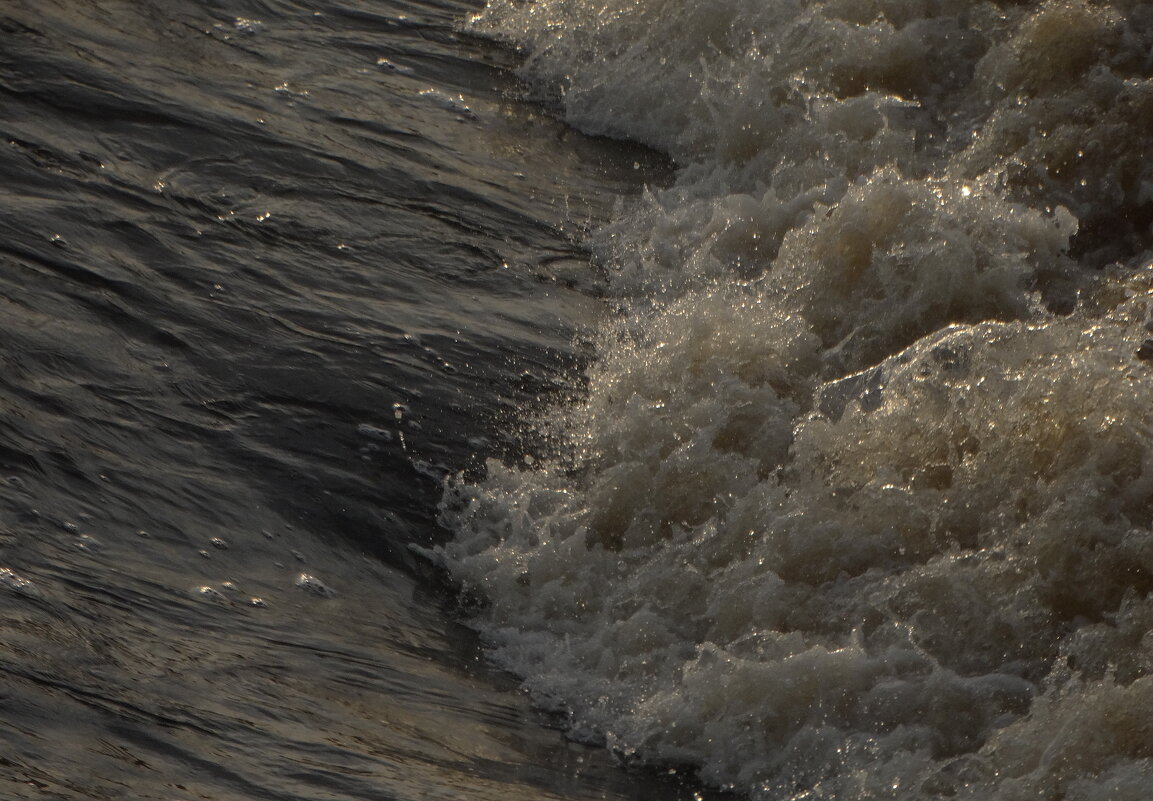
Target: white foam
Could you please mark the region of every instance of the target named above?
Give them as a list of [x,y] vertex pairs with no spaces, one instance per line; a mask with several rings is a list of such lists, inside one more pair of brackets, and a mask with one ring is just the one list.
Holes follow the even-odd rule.
[[847,2],[494,0],[472,27],[526,45],[528,80],[562,91],[568,120],[588,130],[637,139],[668,150],[682,166],[674,187],[649,193],[592,240],[624,313],[603,325],[584,399],[536,420],[554,451],[516,467],[493,462],[484,483],[450,487],[443,514],[458,536],[439,553],[458,579],[488,603],[476,619],[500,664],[519,673],[541,703],[569,711],[574,729],[640,759],[696,764],[704,780],[764,798],[1145,798],[1151,771],[1153,628],[1153,369],[1138,352],[1149,335],[1153,164],[1144,156],[1153,104],[1153,11],[1140,2],[1007,4],[890,0],[869,4]]

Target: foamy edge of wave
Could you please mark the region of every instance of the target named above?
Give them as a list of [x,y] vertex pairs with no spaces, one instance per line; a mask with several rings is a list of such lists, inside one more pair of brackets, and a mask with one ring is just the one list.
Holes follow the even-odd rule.
[[[563,89],[568,120],[589,131],[631,137],[669,151],[683,166],[676,185],[647,197],[593,239],[630,314],[605,324],[585,399],[542,420],[560,455],[525,469],[493,463],[483,484],[451,488],[443,515],[458,537],[438,552],[458,580],[487,600],[478,621],[499,663],[523,676],[536,697],[568,710],[579,733],[599,732],[616,751],[648,760],[697,763],[704,780],[766,798],[1140,798],[1153,767],[1137,709],[1153,714],[1150,684],[1153,570],[1153,433],[1145,403],[1153,387],[1143,350],[1151,317],[1147,233],[1138,229],[1153,168],[1140,165],[1145,109],[1153,115],[1153,85],[1137,54],[1153,37],[1153,14],[1136,3],[1045,2],[1029,9],[974,1],[947,14],[927,0],[886,0],[874,16],[846,2],[680,4],[493,1],[472,28],[523,43],[531,79]],[[1130,267],[1086,270],[1122,258]]]

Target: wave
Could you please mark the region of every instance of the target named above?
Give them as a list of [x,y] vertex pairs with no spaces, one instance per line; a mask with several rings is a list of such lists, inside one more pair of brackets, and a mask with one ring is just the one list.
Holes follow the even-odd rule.
[[558,92],[567,121],[585,131],[636,140],[667,151],[680,166],[673,186],[649,192],[591,238],[619,312],[604,323],[582,397],[534,420],[550,448],[518,465],[491,462],[484,482],[451,486],[442,513],[457,537],[439,553],[457,579],[486,600],[476,619],[498,663],[520,674],[540,702],[566,712],[575,738],[600,739],[627,758],[696,766],[703,781],[766,799],[1013,798],[1141,799],[1153,776],[1153,600],[1153,375],[1152,162],[1146,155],[1153,112],[1153,9],[1139,2],[858,2],[494,0],[470,27],[526,48],[525,74],[544,98]]

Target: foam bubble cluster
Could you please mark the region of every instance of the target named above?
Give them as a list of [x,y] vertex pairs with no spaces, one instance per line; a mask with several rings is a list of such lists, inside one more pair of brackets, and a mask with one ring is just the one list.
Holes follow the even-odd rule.
[[1153,113],[1153,9],[1140,2],[851,2],[494,0],[473,26],[527,47],[526,74],[546,91],[560,91],[569,121],[587,130],[637,139],[667,150],[682,165],[675,186],[649,193],[593,239],[623,313],[604,323],[584,397],[535,421],[553,448],[527,468],[492,463],[484,483],[451,487],[443,511],[458,537],[440,553],[456,578],[486,601],[477,618],[497,661],[520,674],[541,703],[568,711],[575,732],[600,737],[626,757],[697,766],[704,781],[767,799],[1146,799],[1153,771],[1153,426],[1152,161],[1146,156]]

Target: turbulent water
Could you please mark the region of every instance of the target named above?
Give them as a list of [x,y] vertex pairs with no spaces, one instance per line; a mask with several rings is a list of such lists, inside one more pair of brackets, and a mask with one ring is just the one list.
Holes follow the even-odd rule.
[[0,6],[0,791],[2,799],[674,799],[729,794],[758,801],[1147,800],[1153,781],[1153,159],[1153,7],[1140,2],[886,0],[412,0],[5,0]]
[[1148,799],[1153,783],[1153,232],[1153,6],[1133,0],[1015,2],[908,0],[493,0],[470,29],[515,43],[528,55],[521,74],[579,130],[642,142],[668,153],[679,166],[674,182],[627,203],[589,239],[604,269],[611,313],[593,335],[595,358],[569,400],[524,415],[539,439],[524,458],[489,462],[487,478],[456,480],[442,506],[457,539],[434,552],[476,602],[475,620],[498,663],[522,676],[538,702],[568,720],[573,738],[603,743],[627,761],[692,769],[708,784],[767,799]]

